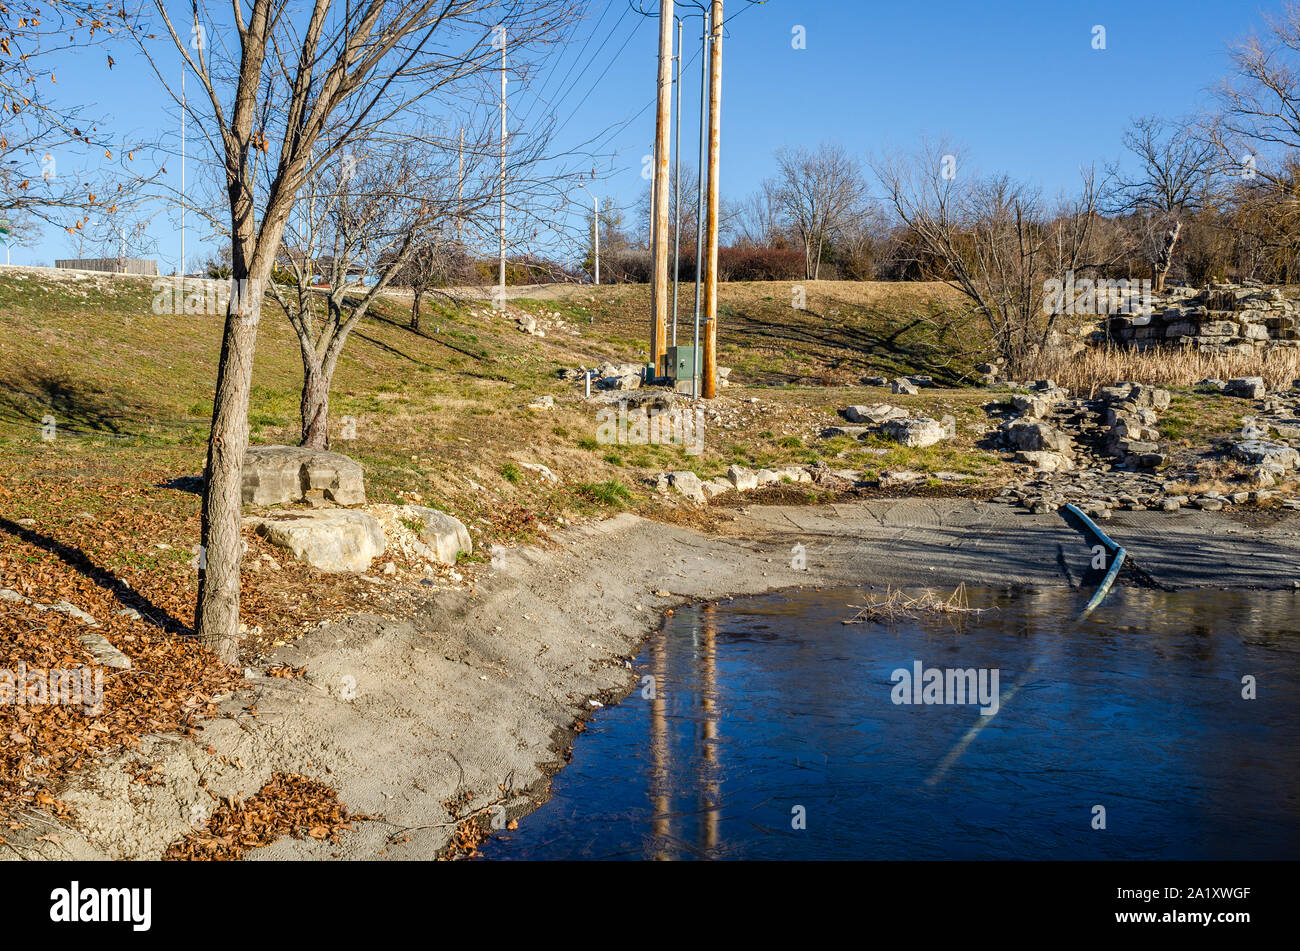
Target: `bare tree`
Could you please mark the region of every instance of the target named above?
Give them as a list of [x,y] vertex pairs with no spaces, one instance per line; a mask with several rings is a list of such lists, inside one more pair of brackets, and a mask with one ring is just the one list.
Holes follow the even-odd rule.
[[737,245],[762,248],[772,248],[785,246],[784,225],[776,193],[776,182],[767,178],[756,191],[740,203],[733,228]]
[[[338,159],[309,175],[285,229],[283,261],[295,278],[292,298],[273,282],[271,289],[297,334],[304,370],[301,404],[303,447],[327,447],[329,394],[337,362],[350,335],[374,302],[422,254],[427,265],[445,264],[460,224],[482,227],[484,214],[497,198],[496,174],[486,174],[483,158],[492,151],[486,137],[469,149],[469,164],[459,143],[413,133],[366,143],[353,143]],[[520,181],[527,159],[536,160],[542,143],[533,139],[513,158],[513,180]],[[428,287],[420,282],[411,324],[418,329],[419,298]]]
[[421,329],[421,300],[435,288],[447,286],[468,268],[468,261],[458,243],[437,232],[429,232],[417,239],[415,247],[408,259],[393,278],[392,285],[408,288],[412,291],[412,307],[408,328],[419,333]]
[[[681,186],[679,191],[675,186],[675,178],[671,172],[669,182],[669,224],[670,244],[677,227],[678,201],[680,196],[681,214],[681,249],[694,248],[698,234],[698,212],[697,191],[699,183],[698,173],[693,167],[685,166],[681,170]],[[647,186],[641,193],[637,207],[637,241],[644,247],[648,248],[650,242],[651,188]],[[738,207],[724,198],[719,211],[719,230],[724,235],[733,232],[736,219],[740,211]]]
[[878,266],[889,254],[892,249],[891,231],[885,212],[875,203],[865,204],[859,212],[851,217],[840,226],[835,235],[836,260],[843,276],[855,280],[863,281],[875,279]]
[[1275,162],[1300,149],[1300,2],[1285,0],[1280,16],[1266,17],[1266,36],[1254,34],[1233,46],[1231,56],[1236,76],[1223,82],[1218,92],[1220,111],[1212,126],[1214,142],[1220,146],[1229,165],[1248,173],[1242,177],[1279,181],[1285,170]]
[[823,144],[814,152],[801,148],[781,148],[776,153],[778,171],[772,193],[774,205],[805,247],[806,279],[817,280],[825,247],[833,234],[857,214],[866,195],[866,186],[859,164],[839,145]]
[[1097,266],[1089,259],[1098,213],[1098,188],[1092,173],[1085,173],[1079,197],[1053,210],[1046,208],[1039,192],[1004,177],[946,174],[944,160],[955,153],[944,143],[911,157],[895,156],[872,163],[890,208],[924,254],[930,277],[947,283],[963,294],[970,312],[986,324],[997,352],[1015,369],[1024,369],[1048,344],[1060,317],[1059,309],[1044,305],[1048,280]]
[[[582,12],[579,5],[555,0],[315,0],[303,6],[286,0],[241,0],[220,20],[204,3],[194,3],[195,23],[173,22],[164,0],[153,0],[153,18],[200,90],[185,105],[208,144],[228,202],[232,278],[238,290],[228,308],[218,368],[202,510],[202,541],[205,564],[200,574],[196,624],[200,640],[229,662],[238,655],[241,477],[249,436],[247,411],[256,338],[265,289],[281,249],[283,236],[311,165],[329,165],[353,142],[378,139],[383,130],[409,124],[425,103],[496,68],[505,36],[515,49],[553,40]],[[164,85],[174,70],[161,64],[147,28],[134,32]]]
[[1237,212],[1233,218],[1233,227],[1248,230],[1252,257],[1269,264],[1270,270],[1288,280],[1293,270],[1295,256],[1300,253],[1300,142],[1300,3],[1285,0],[1279,15],[1266,17],[1264,35],[1253,34],[1230,48],[1235,75],[1224,81],[1218,91],[1219,110],[1210,123],[1210,138],[1217,148],[1226,178],[1235,181],[1232,190]]
[[1118,167],[1112,171],[1111,207],[1116,213],[1134,215],[1141,230],[1142,244],[1152,267],[1153,282],[1157,291],[1163,290],[1187,218],[1202,210],[1210,200],[1215,151],[1214,143],[1187,133],[1187,122],[1172,123],[1155,116],[1137,118],[1123,136],[1124,147],[1137,159],[1137,168],[1129,170]]
[[[106,78],[114,64],[109,47],[116,23],[133,21],[130,15],[87,0],[9,0],[0,7],[0,220],[7,219],[30,235],[41,222],[62,226],[73,236],[87,224],[91,215],[136,192],[142,177],[135,164],[135,152],[141,146],[119,142],[101,130],[101,119],[90,115],[83,104],[58,99],[54,61],[74,50],[80,55],[100,51]],[[79,167],[79,163],[91,163],[94,168]]]

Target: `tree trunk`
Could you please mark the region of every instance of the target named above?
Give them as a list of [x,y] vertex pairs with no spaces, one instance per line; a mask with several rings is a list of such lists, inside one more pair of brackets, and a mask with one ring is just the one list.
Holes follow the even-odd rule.
[[1177,221],[1173,227],[1165,233],[1163,245],[1158,254],[1156,270],[1155,292],[1164,292],[1167,275],[1171,267],[1173,255],[1181,233],[1181,221]]
[[302,426],[300,447],[324,450],[328,448],[328,421],[330,376],[319,361],[312,361],[304,354],[304,378],[301,396],[301,416]]
[[[239,640],[240,565],[242,557],[242,470],[249,439],[248,408],[257,327],[262,302],[259,293],[245,293],[227,314],[214,401],[213,421],[205,469],[205,485],[201,513],[201,555],[195,625],[200,642],[226,663],[236,662]],[[247,273],[236,273],[237,278],[247,278]],[[252,282],[235,286],[256,287]]]
[[418,333],[420,329],[420,313],[421,291],[414,291],[414,297],[409,327]]

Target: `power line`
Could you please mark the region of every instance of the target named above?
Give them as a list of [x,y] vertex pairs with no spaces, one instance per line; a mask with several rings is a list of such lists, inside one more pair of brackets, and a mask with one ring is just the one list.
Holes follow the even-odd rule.
[[[554,128],[552,135],[557,135],[581,109],[608,72],[620,57],[640,28],[640,24],[637,24],[602,72],[564,122]],[[557,100],[557,107],[570,93],[566,93],[561,99]]]
[[[586,50],[612,6],[612,0],[604,6],[601,14],[592,30],[588,35],[557,89],[562,88]],[[526,125],[528,119],[539,101],[544,101],[544,94],[554,76],[558,74],[559,60],[554,69],[549,73],[546,80],[525,113],[520,125]],[[611,37],[616,31],[619,25],[629,11],[625,9],[623,16],[619,18],[610,32]],[[593,56],[593,60],[599,55],[600,47]],[[563,60],[563,53],[559,59]]]
[[[615,135],[620,132],[655,105],[656,100],[653,96],[638,110],[627,118],[611,126],[586,143],[591,146],[594,151]],[[738,11],[730,16],[725,18],[723,24],[724,28],[733,21],[767,0],[751,0]],[[701,51],[697,48],[693,52],[682,68],[683,73],[698,60]],[[655,14],[644,14],[649,18],[656,18]],[[570,120],[576,112],[569,116]]]

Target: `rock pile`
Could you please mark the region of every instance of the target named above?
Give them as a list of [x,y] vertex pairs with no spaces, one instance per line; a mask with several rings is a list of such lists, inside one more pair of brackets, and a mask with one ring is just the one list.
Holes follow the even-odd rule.
[[835,425],[822,430],[821,435],[824,439],[839,436],[862,439],[874,434],[882,435],[906,447],[923,448],[954,436],[953,427],[928,417],[912,417],[907,410],[884,403],[851,405],[838,412],[853,425]]
[[1173,288],[1155,298],[1149,308],[1140,308],[1138,313],[1114,315],[1106,319],[1104,332],[1111,340],[1140,349],[1168,345],[1186,346],[1214,353],[1236,353],[1251,355],[1273,346],[1300,347],[1300,301],[1284,297],[1279,289],[1216,283],[1205,288]]
[[1154,468],[1165,463],[1165,457],[1160,451],[1157,413],[1169,408],[1171,394],[1166,390],[1138,384],[1121,383],[1102,389],[1100,396],[1105,406],[1104,424],[1108,427],[1106,450],[1132,468]]
[[[702,502],[729,491],[745,492],[763,486],[784,482],[797,483],[810,483],[814,481],[813,473],[809,469],[799,466],[789,466],[776,469],[766,468],[755,471],[738,465],[728,467],[727,475],[705,481],[691,471],[678,471],[662,474],[652,481],[657,491],[666,492],[671,489],[690,501]],[[849,482],[857,477],[852,473],[846,473]]]

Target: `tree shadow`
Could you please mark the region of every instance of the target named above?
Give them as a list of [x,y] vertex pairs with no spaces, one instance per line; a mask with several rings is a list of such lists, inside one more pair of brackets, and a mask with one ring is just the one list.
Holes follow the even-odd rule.
[[404,352],[393,346],[377,339],[366,335],[358,329],[354,329],[351,335],[359,338],[386,352],[411,362],[419,366],[429,366],[426,362],[421,360],[416,357]]
[[[902,316],[874,309],[853,313],[857,324],[848,324],[843,313],[836,322],[826,315],[809,310],[808,314],[822,319],[818,324],[789,322],[760,316],[735,308],[720,325],[720,343],[749,347],[756,344],[785,349],[792,346],[843,353],[839,365],[862,370],[870,369],[885,354],[897,366],[929,370],[939,382],[956,384],[961,375],[938,361],[947,354],[941,342],[953,333],[953,327],[942,327],[938,313],[923,316]],[[917,333],[930,327],[933,339],[918,338]],[[843,312],[851,305],[836,301]],[[785,374],[788,382],[795,382],[795,374]]]
[[[404,323],[388,317],[375,314],[370,314],[371,318],[377,322],[381,322],[407,332],[424,340],[441,345],[456,352],[476,360],[481,361],[486,359],[486,355],[467,350],[420,330],[410,327],[409,322]],[[380,346],[393,352],[398,353],[395,349],[381,343]]]
[[156,488],[171,489],[197,495],[202,495],[205,485],[205,479],[203,475],[186,475],[177,477],[155,484]]
[[121,398],[65,375],[56,375],[46,372],[21,371],[9,378],[0,380],[0,420],[41,429],[47,416],[54,418],[56,435],[60,431],[77,435],[106,435],[126,438],[135,435],[134,428],[148,422],[138,410],[133,411]]
[[109,592],[120,603],[139,612],[143,618],[171,633],[186,635],[193,635],[193,630],[106,570],[93,563],[87,555],[79,549],[62,543],[51,537],[24,527],[0,515],[0,529],[20,540],[54,555],[78,572]]

